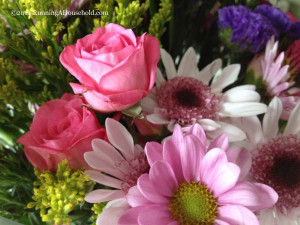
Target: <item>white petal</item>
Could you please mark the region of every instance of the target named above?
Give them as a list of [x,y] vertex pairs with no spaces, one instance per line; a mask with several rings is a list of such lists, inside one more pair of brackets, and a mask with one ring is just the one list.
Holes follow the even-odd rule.
[[250,142],[255,145],[256,144],[262,141],[264,137],[261,123],[256,115],[251,117],[249,117],[241,118],[243,130],[245,131]]
[[286,127],[284,133],[285,135],[290,134],[297,134],[300,130],[300,103],[298,103],[292,111]]
[[180,62],[177,74],[178,76],[191,77],[196,77],[197,73],[198,75],[197,59],[195,50],[191,47],[185,52],[185,53],[183,57]]
[[259,214],[258,219],[259,217],[260,224],[267,224],[265,225],[272,224],[276,224],[275,222],[274,213],[273,215],[273,210],[272,208],[270,209],[262,210]]
[[225,93],[229,93],[234,92],[236,91],[241,90],[250,90],[255,91],[256,87],[255,85],[239,85],[241,86],[237,86],[232,88]]
[[159,114],[151,114],[146,116],[147,120],[154,124],[167,124],[171,121],[163,117]]
[[226,102],[259,102],[260,98],[260,96],[257,92],[250,90],[235,90],[237,91],[225,92],[224,95],[225,99],[223,100]]
[[198,125],[199,123],[203,129],[207,131],[210,131],[215,130],[221,127],[220,124],[219,124],[216,122],[210,119],[200,119],[202,120],[198,121]]
[[134,145],[132,136],[122,124],[115,120],[110,118],[107,118],[105,122],[106,129],[108,138],[111,144],[121,151],[122,153],[126,159],[132,159],[134,156]]
[[97,171],[90,170],[86,170],[84,173],[85,175],[89,175],[91,180],[92,180],[100,184],[102,184],[111,187],[119,189],[121,189],[121,185],[123,181],[116,179],[110,176],[107,176]]
[[228,138],[229,142],[241,141],[245,139],[246,138],[246,134],[240,129],[238,127],[222,122],[218,122],[221,126],[220,128],[214,131],[207,131],[207,133],[210,137],[214,138],[224,133],[228,135]]
[[168,53],[163,49],[161,49],[161,55],[162,61],[164,65],[168,80],[169,80],[175,77],[177,74],[173,59],[172,58],[170,54]]
[[223,103],[221,106],[220,112],[222,116],[237,117],[243,117],[252,116],[264,113],[267,111],[267,107],[266,105],[262,103],[252,102],[246,102],[242,103]]
[[141,100],[141,105],[143,112],[149,113],[153,113],[154,109],[154,108],[158,107],[157,103],[156,103],[155,99],[154,99],[150,96],[148,94],[148,96]]
[[221,68],[222,64],[222,60],[221,59],[217,59],[215,60],[204,68],[198,73],[197,77],[203,84],[208,85],[209,82],[215,73]]
[[160,70],[158,69],[160,68],[157,68],[156,75],[156,87],[158,87],[163,83],[166,81],[163,76]]
[[91,192],[86,196],[84,200],[90,203],[96,203],[108,201],[123,197],[125,196],[125,195],[124,191],[118,190],[113,190],[99,189]]
[[275,97],[272,100],[269,105],[266,113],[263,119],[263,132],[264,136],[268,139],[272,138],[276,136],[278,132],[278,123],[283,109],[282,104],[279,98]]
[[212,83],[211,88],[213,89],[211,89],[213,93],[218,93],[222,92],[223,88],[224,88],[236,81],[241,67],[239,64],[233,64],[224,68],[221,75],[218,77],[216,81]]

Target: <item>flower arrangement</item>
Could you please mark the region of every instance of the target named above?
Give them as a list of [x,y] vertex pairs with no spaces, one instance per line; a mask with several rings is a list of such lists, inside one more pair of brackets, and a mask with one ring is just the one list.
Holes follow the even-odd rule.
[[283,6],[272,1],[256,1],[146,0],[63,0],[37,1],[12,0],[0,2],[0,215],[0,224],[47,225],[255,225],[294,225],[300,223],[300,54],[300,23],[294,3],[287,3]]

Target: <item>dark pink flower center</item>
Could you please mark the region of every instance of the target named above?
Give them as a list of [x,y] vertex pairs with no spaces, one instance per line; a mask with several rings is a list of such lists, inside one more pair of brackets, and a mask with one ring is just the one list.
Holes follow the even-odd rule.
[[216,95],[211,92],[211,88],[200,81],[194,78],[188,77],[176,77],[170,80],[169,80],[164,83],[158,88],[156,93],[156,97],[158,104],[161,109],[160,113],[165,117],[176,120],[179,124],[184,125],[192,125],[197,121],[203,119],[209,119],[218,120],[219,104],[222,97]]
[[279,199],[276,205],[282,212],[286,209],[292,208],[300,206],[300,138],[291,134],[287,136],[281,134],[270,140],[265,144],[258,145],[255,150],[251,172],[255,180],[258,182],[264,183],[272,187],[279,194]]
[[127,161],[131,169],[131,172],[128,174],[126,176],[123,181],[124,181],[121,185],[122,189],[126,194],[128,191],[131,187],[136,185],[138,179],[142,174],[150,172],[149,171],[150,167],[147,160],[146,156],[144,152],[142,152],[133,159],[129,161]]

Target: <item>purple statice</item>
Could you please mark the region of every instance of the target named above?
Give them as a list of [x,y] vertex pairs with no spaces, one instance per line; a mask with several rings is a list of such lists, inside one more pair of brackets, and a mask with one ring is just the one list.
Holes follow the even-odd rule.
[[252,52],[256,53],[263,49],[269,39],[273,36],[278,39],[278,33],[270,21],[265,17],[258,13],[254,13],[249,9],[241,5],[236,6],[230,6],[219,9],[219,21],[218,21],[220,29],[230,29],[232,30],[230,42],[240,44],[240,49],[244,49],[250,47]]
[[262,15],[268,19],[279,32],[287,32],[290,28],[291,24],[289,18],[284,12],[277,8],[273,6],[263,4],[256,7],[254,11],[256,13],[258,13]]

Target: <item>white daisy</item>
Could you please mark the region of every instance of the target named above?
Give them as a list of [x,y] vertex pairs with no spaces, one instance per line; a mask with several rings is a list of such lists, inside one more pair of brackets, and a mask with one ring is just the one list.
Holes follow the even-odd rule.
[[168,125],[168,129],[172,131],[176,123],[185,129],[196,123],[200,124],[204,129],[209,137],[213,138],[222,133],[226,133],[231,141],[243,140],[246,137],[242,130],[223,121],[223,118],[230,117],[244,117],[256,115],[266,112],[267,106],[259,102],[260,98],[259,94],[255,90],[255,85],[248,85],[238,86],[222,93],[224,88],[236,81],[240,70],[240,64],[234,64],[226,67],[217,75],[220,70],[222,63],[220,59],[214,61],[199,72],[197,65],[198,60],[194,49],[191,47],[185,53],[180,63],[177,72],[171,56],[165,50],[161,49],[161,55],[167,77],[167,80],[164,79],[160,70],[157,70],[156,86],[148,96],[142,100],[143,111],[147,114],[147,119],[154,124],[164,124]]
[[279,133],[278,122],[283,110],[283,105],[279,98],[275,97],[271,102],[265,115],[262,125],[257,117],[253,117],[238,119],[234,119],[233,122],[245,131],[249,142],[252,154],[252,166],[250,172],[251,178],[257,182],[263,183],[272,187],[279,194],[279,200],[273,208],[261,212],[259,216],[261,224],[266,225],[296,225],[300,224],[300,104],[297,104],[291,113],[285,129],[283,133]]

